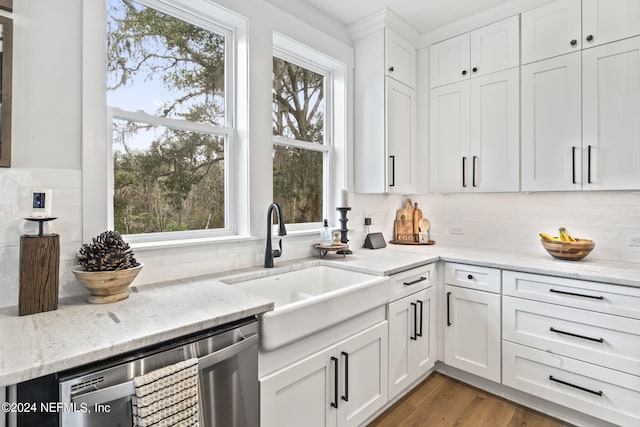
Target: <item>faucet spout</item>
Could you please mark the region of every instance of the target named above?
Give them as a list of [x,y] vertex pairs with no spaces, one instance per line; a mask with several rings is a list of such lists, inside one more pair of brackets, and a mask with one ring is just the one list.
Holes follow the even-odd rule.
[[272,219],[273,211],[275,208],[278,224],[278,236],[285,236],[287,233],[281,208],[279,204],[274,202],[269,207],[267,211],[267,230],[266,245],[264,267],[267,268],[273,268],[274,264],[274,258],[282,256],[282,240],[279,241],[279,249],[273,250],[272,247]]

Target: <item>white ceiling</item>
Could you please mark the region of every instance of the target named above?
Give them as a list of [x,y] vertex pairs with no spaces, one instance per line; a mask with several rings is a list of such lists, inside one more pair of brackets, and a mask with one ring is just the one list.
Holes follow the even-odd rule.
[[425,33],[509,1],[510,0],[288,0],[279,3],[306,3],[330,16],[340,22],[347,25],[369,16],[386,8],[390,9],[397,15],[410,25],[419,33]]

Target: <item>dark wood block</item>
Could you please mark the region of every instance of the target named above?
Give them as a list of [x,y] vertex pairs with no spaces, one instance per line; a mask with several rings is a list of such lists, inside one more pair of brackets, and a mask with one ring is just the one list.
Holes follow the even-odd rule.
[[21,236],[20,259],[19,316],[26,315],[58,309],[60,244],[58,235],[52,235],[35,236],[27,235]]

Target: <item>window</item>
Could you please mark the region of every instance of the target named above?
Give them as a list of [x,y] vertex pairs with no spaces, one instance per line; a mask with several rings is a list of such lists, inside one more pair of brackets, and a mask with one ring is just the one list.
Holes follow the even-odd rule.
[[331,134],[331,72],[283,52],[277,51],[273,59],[273,133],[274,137],[273,156],[273,188],[274,198],[282,207],[285,219],[288,224],[312,224],[321,223],[328,211],[329,165],[332,157]]
[[107,100],[112,127],[113,203],[113,228],[124,235],[145,235],[151,233],[183,232],[180,237],[205,230],[214,235],[232,232],[230,193],[233,184],[230,169],[234,141],[233,68],[233,32],[213,21],[155,1],[107,0],[108,44],[108,85]]

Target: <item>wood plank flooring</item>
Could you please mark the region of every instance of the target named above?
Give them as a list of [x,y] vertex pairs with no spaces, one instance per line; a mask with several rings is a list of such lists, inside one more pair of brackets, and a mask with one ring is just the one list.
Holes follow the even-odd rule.
[[514,427],[566,427],[570,425],[461,382],[438,373],[434,373],[370,424],[369,427]]

